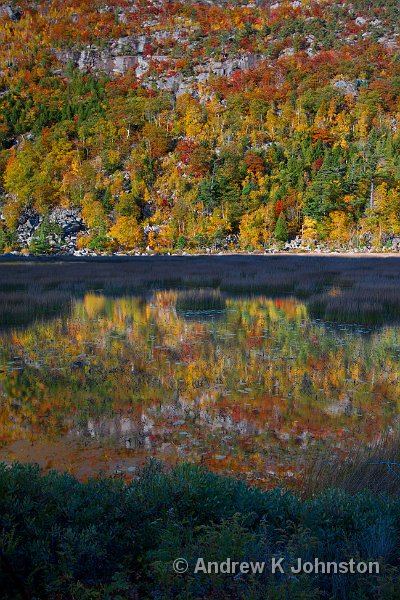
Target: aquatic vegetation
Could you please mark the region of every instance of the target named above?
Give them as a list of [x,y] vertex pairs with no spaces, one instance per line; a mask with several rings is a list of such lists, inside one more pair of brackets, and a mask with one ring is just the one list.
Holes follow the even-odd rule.
[[184,292],[180,292],[177,296],[176,303],[176,309],[182,311],[193,311],[216,310],[223,310],[226,308],[226,304],[225,300],[219,292],[215,290],[207,290],[201,289],[199,290],[192,290]]
[[341,489],[349,493],[354,494],[367,489],[377,495],[384,493],[397,496],[400,490],[400,433],[396,423],[395,428],[376,436],[370,443],[357,444],[352,447],[350,451],[341,455],[335,454],[329,455],[322,453],[312,454],[305,460],[306,465],[301,485],[302,493],[309,497],[330,488]]
[[204,289],[215,304],[218,294],[256,294],[274,296],[291,295],[304,300],[311,314],[322,319],[352,323],[379,324],[399,320],[400,308],[399,268],[397,258],[391,257],[283,256],[200,256],[196,257],[169,257],[105,258],[78,260],[62,260],[12,261],[0,262],[0,326],[14,326],[65,311],[70,303],[83,297],[88,292],[100,292],[109,296],[120,296],[151,292],[157,290],[181,290],[189,299],[189,291],[197,290],[197,307],[199,302],[198,289]]

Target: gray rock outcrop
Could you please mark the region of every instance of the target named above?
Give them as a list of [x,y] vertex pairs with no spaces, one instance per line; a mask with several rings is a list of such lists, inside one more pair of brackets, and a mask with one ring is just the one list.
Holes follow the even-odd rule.
[[12,21],[16,22],[20,20],[22,16],[22,14],[21,10],[17,7],[10,4],[5,4],[1,6],[0,7],[0,17],[9,17]]
[[[61,249],[67,252],[73,252],[76,248],[77,234],[81,231],[85,231],[85,225],[78,209],[69,209],[55,208],[49,215],[49,222],[56,226],[57,235],[53,241],[53,245],[58,244]],[[21,248],[28,248],[43,221],[43,217],[31,209],[27,209],[19,219],[16,231],[17,241]]]

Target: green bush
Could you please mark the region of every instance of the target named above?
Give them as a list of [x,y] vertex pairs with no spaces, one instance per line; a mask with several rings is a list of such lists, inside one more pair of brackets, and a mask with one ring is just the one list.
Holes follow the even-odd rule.
[[[230,478],[226,478],[191,465],[182,465],[165,473],[158,464],[150,463],[129,486],[115,479],[102,479],[81,483],[68,475],[51,472],[45,476],[37,466],[0,466],[0,586],[5,600],[17,600],[21,598],[60,599],[170,599],[241,599],[256,600],[288,598],[393,599],[400,596],[398,537],[400,527],[400,502],[394,499],[374,497],[368,491],[352,496],[340,490],[330,490],[318,497],[303,501],[291,493],[277,489],[265,492]],[[377,575],[272,575],[268,567],[263,574],[235,577],[231,575],[194,573],[193,567],[200,556],[209,561],[237,560],[270,561],[273,556],[285,558],[287,565],[301,557],[305,561],[317,557],[321,560],[380,560],[381,572]],[[174,574],[172,560],[184,556],[189,564],[189,572],[183,575]]]
[[88,249],[99,252],[106,252],[110,250],[112,240],[108,236],[104,234],[98,234],[93,237],[88,244]]
[[177,239],[175,244],[176,248],[182,250],[186,248],[188,242],[187,238],[183,235],[179,235]]

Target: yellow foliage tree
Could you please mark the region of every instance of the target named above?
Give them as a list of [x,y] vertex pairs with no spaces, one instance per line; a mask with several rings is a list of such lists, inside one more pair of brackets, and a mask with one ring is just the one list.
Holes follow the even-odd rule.
[[319,235],[317,225],[317,221],[305,215],[302,230],[302,239],[307,242],[317,241],[319,239]]
[[261,248],[272,235],[274,219],[273,218],[273,208],[272,204],[267,206],[263,206],[251,213],[244,215],[241,220],[239,229],[240,239],[240,244],[243,249],[254,248],[254,249]]
[[141,245],[144,240],[144,234],[143,227],[139,225],[136,219],[132,217],[120,216],[114,225],[109,229],[109,235],[116,240],[121,247],[126,250],[133,250]]
[[85,222],[90,229],[95,230],[99,229],[103,229],[106,223],[107,219],[104,209],[100,201],[96,200],[92,193],[87,193],[83,199],[82,208],[82,216]]
[[400,235],[400,223],[399,219],[400,209],[400,194],[398,189],[388,189],[387,183],[383,182],[376,189],[374,200],[374,210],[377,214],[381,232],[391,235]]
[[207,219],[205,225],[205,232],[208,237],[211,238],[219,232],[227,232],[231,230],[226,211],[219,209],[215,209],[211,215]]
[[343,211],[334,211],[329,214],[328,233],[329,240],[335,243],[342,244],[347,244],[352,236],[352,224],[348,214]]

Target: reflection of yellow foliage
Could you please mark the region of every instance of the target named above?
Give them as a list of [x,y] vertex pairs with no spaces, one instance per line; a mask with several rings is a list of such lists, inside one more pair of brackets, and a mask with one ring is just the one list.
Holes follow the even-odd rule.
[[[265,432],[272,426],[277,438],[307,435],[316,440],[330,436],[353,436],[355,423],[358,439],[366,440],[390,423],[393,415],[380,409],[383,397],[395,405],[399,392],[396,357],[388,355],[384,374],[379,360],[388,346],[398,346],[399,336],[397,328],[387,328],[368,337],[350,334],[343,345],[337,342],[343,335],[309,319],[306,305],[293,298],[226,298],[227,309],[218,321],[204,319],[204,315],[185,315],[174,309],[181,291],[157,291],[148,302],[142,297],[111,298],[91,293],[73,305],[70,315],[1,334],[0,361],[5,366],[16,356],[24,356],[24,371],[2,369],[0,373],[0,387],[4,390],[0,424],[0,439],[7,443],[15,439],[41,440],[49,434],[71,431],[84,426],[89,414],[93,425],[120,427],[123,420],[130,420],[143,432],[143,416],[149,416],[150,431],[162,432],[162,442],[176,435],[176,427],[171,431],[165,416],[183,413],[197,416],[186,420],[184,428],[194,441],[187,457],[196,461],[201,456],[209,435],[219,444],[227,425],[234,457],[228,468],[244,472],[265,469],[266,437],[251,434],[243,447],[244,435],[237,433],[240,423],[248,423],[253,431]],[[349,378],[354,406],[375,417],[372,429],[371,420],[343,412],[349,394]],[[155,435],[155,452],[162,452]],[[272,450],[279,448],[279,441],[275,441]],[[332,290],[331,299],[335,300],[336,291]],[[221,429],[221,414],[225,422]]]
[[90,293],[85,295],[84,300],[84,304],[85,310],[89,318],[93,318],[94,317],[103,311],[105,304],[105,297],[101,295],[97,295]]

